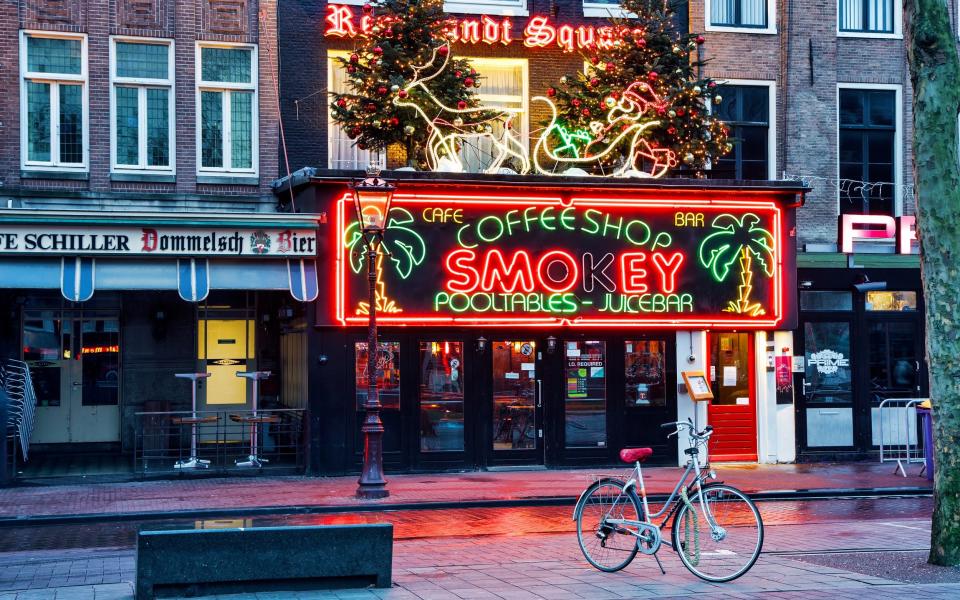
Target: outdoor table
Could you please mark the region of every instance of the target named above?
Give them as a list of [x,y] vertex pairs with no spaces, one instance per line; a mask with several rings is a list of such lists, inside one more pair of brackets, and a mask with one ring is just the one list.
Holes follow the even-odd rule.
[[197,373],[176,373],[175,377],[179,378],[190,379],[192,388],[192,404],[190,417],[174,417],[172,420],[174,424],[183,425],[189,424],[191,428],[191,435],[190,458],[178,460],[173,467],[179,469],[209,468],[210,461],[201,459],[197,457],[198,434],[197,424],[209,422],[218,420],[216,416],[197,417],[197,390],[198,380],[208,378],[212,374],[205,372]]

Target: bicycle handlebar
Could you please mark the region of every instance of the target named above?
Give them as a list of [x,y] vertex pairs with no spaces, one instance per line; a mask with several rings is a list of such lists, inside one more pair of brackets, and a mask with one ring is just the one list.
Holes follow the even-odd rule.
[[712,434],[714,428],[710,425],[705,426],[703,430],[699,432],[696,431],[691,420],[680,421],[664,423],[660,425],[660,429],[676,429],[669,435],[679,434],[684,428],[688,429],[692,437],[700,439],[708,437]]

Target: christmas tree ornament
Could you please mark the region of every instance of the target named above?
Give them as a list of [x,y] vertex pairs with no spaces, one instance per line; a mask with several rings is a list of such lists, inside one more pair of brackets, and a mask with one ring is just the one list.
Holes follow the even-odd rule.
[[601,81],[597,78],[595,77],[590,80],[590,86],[595,87],[599,86],[600,82]]
[[700,45],[704,44],[706,40],[704,36],[700,35],[697,35],[695,39],[696,44]]
[[355,53],[350,55],[349,59],[351,63],[356,63],[360,60],[358,54]]
[[713,98],[715,104],[720,105],[723,101],[723,100],[722,96],[718,95]]
[[339,98],[336,102],[337,106],[341,108],[345,108],[347,105],[347,100],[343,98]]
[[604,103],[605,104],[607,108],[613,108],[616,104],[616,99],[611,96],[609,96],[605,98]]
[[694,163],[696,159],[694,155],[692,153],[688,153],[684,155],[683,161],[684,163],[689,165]]
[[383,86],[381,86],[377,88],[377,93],[382,96],[387,95],[388,91],[389,91],[387,87]]
[[546,93],[548,97],[555,97],[556,93],[556,89],[551,87],[546,90]]
[[462,118],[458,117],[453,120],[453,122],[454,126],[458,127],[462,127],[464,122]]
[[399,125],[400,121],[398,117],[392,117],[389,121],[390,125],[395,127]]
[[438,54],[441,56],[445,56],[449,53],[449,49],[446,45],[442,46],[438,49]]
[[415,129],[412,125],[408,125],[404,127],[404,131],[405,135],[410,136],[411,136],[415,133]]
[[398,97],[402,99],[407,98],[409,93],[405,90],[402,89],[397,92]]
[[474,83],[474,80],[470,77],[468,77],[464,79],[464,84],[468,87],[472,87]]
[[398,85],[395,84],[390,87],[390,91],[394,93],[397,93],[399,90],[400,89]]
[[668,110],[668,114],[671,119],[677,117],[679,113],[678,112],[674,110],[670,110],[669,112]]
[[457,102],[457,107],[459,110],[463,110],[467,108],[467,102],[463,100],[461,100]]
[[373,11],[373,7],[371,4],[367,3],[363,5],[362,10],[364,14],[371,14]]
[[695,85],[692,89],[692,90],[695,95],[699,95],[702,93],[702,89],[699,85]]
[[563,85],[567,85],[568,81],[568,80],[567,76],[561,76],[560,81],[561,84]]

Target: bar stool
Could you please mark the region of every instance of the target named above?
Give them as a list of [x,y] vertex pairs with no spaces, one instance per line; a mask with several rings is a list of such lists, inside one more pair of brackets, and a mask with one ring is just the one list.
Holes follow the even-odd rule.
[[175,417],[171,420],[176,425],[191,425],[191,441],[190,458],[176,461],[174,469],[188,469],[209,468],[210,461],[197,458],[198,432],[198,424],[214,422],[218,419],[214,414],[202,417],[197,417],[197,380],[209,378],[212,374],[205,372],[201,373],[176,373],[175,378],[191,379],[192,391],[192,412],[191,417]]
[[251,372],[236,372],[236,376],[245,378],[251,381],[253,387],[251,415],[231,414],[229,418],[235,422],[250,424],[250,455],[245,459],[237,459],[235,462],[237,467],[250,467],[259,468],[270,461],[259,456],[258,430],[262,423],[278,423],[281,419],[272,415],[257,415],[258,405],[259,381],[271,377],[271,371],[253,371]]

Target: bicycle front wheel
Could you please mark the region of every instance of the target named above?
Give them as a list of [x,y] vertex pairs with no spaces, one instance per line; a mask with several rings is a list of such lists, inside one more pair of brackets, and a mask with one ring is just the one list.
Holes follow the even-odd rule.
[[625,491],[623,481],[609,478],[597,481],[586,490],[576,508],[575,516],[579,546],[588,562],[597,569],[607,572],[615,572],[627,566],[637,554],[638,550],[636,533],[640,527],[634,523],[644,520],[640,501],[632,487]]
[[[720,583],[736,579],[749,570],[757,560],[762,547],[764,533],[762,520],[756,505],[742,491],[727,485],[717,484],[707,486],[689,499],[689,504],[683,504],[677,513],[673,527],[673,536],[676,550],[685,567],[695,575],[707,581]],[[709,512],[709,520],[704,513]]]

